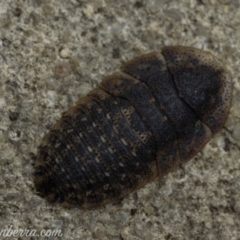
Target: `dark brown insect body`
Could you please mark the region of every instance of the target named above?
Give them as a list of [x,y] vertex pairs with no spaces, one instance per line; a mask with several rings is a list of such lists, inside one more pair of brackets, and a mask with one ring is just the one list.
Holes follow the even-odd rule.
[[128,62],[121,67],[121,71],[105,78],[98,87],[77,102],[76,106],[69,109],[53,127],[45,138],[39,149],[35,166],[34,180],[36,188],[39,194],[51,202],[59,202],[66,206],[78,206],[89,208],[114,201],[141,187],[158,176],[163,176],[181,163],[189,160],[199,152],[215,133],[219,131],[226,120],[231,102],[232,88],[230,77],[221,62],[210,53],[192,48],[176,46],[178,47],[164,47],[161,51],[141,56]]

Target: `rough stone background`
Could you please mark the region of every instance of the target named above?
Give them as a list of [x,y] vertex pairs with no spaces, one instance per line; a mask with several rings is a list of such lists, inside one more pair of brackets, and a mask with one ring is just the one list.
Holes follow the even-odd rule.
[[[58,238],[50,237],[41,239],[125,239],[162,239],[166,240],[189,239],[206,239],[213,240],[240,239],[240,166],[239,162],[240,150],[240,72],[240,0],[192,0],[180,1],[158,0],[87,0],[0,0],[0,217],[0,231],[10,226],[14,229],[61,229],[63,236]],[[48,204],[36,195],[32,181],[33,164],[38,145],[51,126],[77,99],[85,94],[100,82],[103,76],[112,73],[125,61],[135,56],[160,49],[163,45],[180,44],[209,50],[223,59],[232,76],[234,87],[233,105],[227,122],[224,128],[204,149],[196,158],[164,178],[159,179],[115,204],[110,204],[95,210],[66,209]],[[31,239],[25,236],[17,239]]]

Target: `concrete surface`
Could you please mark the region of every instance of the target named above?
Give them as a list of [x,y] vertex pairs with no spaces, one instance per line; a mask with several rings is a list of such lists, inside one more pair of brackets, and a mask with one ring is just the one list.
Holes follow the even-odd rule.
[[[166,240],[195,239],[223,240],[240,239],[240,104],[240,0],[194,0],[178,1],[156,0],[143,1],[135,0],[97,0],[93,1],[75,0],[0,0],[0,156],[0,231],[10,226],[14,229],[60,229],[64,236],[56,238],[52,237],[41,239],[125,239],[162,239]],[[53,123],[78,99],[99,83],[102,77],[115,71],[121,63],[135,56],[160,49],[163,45],[178,44],[196,47],[212,51],[215,55],[223,59],[232,76],[234,87],[233,105],[227,122],[224,128],[204,149],[198,156],[182,167],[162,179],[159,179],[115,204],[110,204],[95,210],[84,210],[78,209],[66,210],[56,205],[52,207],[36,195],[32,181],[32,166],[38,145]],[[16,238],[12,236],[4,239],[39,239],[26,237]]]

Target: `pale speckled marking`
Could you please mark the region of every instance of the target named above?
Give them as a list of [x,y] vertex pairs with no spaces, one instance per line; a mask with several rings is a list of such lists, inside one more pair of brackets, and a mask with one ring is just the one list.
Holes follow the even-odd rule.
[[57,148],[62,144],[60,142],[56,142],[55,145],[56,149]]
[[100,163],[100,161],[98,157],[95,157],[94,160],[99,163]]
[[101,134],[100,138],[103,143],[106,143],[106,140],[105,139]]
[[119,166],[123,167],[125,166],[121,163],[123,162],[119,162]]
[[85,122],[83,121],[87,121],[87,119],[88,118],[84,117],[83,118],[82,117],[80,121]]
[[[131,106],[130,105],[127,109],[122,107],[120,107],[120,109],[124,118],[125,118],[127,123],[130,128],[131,126],[131,122],[130,124],[129,118],[132,114],[136,112],[134,108]],[[144,144],[147,142],[147,138],[152,135],[151,134],[149,131],[144,133],[142,133],[134,129],[135,134],[138,136],[140,141]]]
[[156,103],[155,99],[153,97],[149,99],[149,104],[153,104]]
[[60,163],[59,159],[56,157],[55,160],[56,163]]
[[131,154],[135,157],[137,157],[137,154],[133,151],[131,151]]
[[108,150],[112,155],[114,152],[111,147],[108,147]]
[[106,117],[108,120],[111,120],[110,116],[107,112]]
[[[119,132],[115,125],[113,123],[112,127],[115,133],[118,134],[119,134]],[[124,138],[122,138],[120,139],[122,143],[126,146],[128,146],[129,145]],[[110,118],[112,122],[114,122],[110,115],[108,113],[107,115],[107,119],[110,120]],[[131,152],[134,157],[137,157],[137,154],[135,152]],[[114,105],[117,105],[117,102],[115,101],[116,104]],[[134,109],[131,110],[134,111]],[[101,135],[100,139],[102,137]],[[130,112],[131,114],[131,111]]]
[[119,132],[114,124],[112,127],[116,134],[119,134]]
[[71,146],[67,144],[66,147],[69,151],[71,148]]
[[121,138],[122,143],[126,146],[128,146],[128,144],[125,140],[124,138]]
[[83,173],[84,172],[85,174],[86,170],[85,167],[81,165],[81,169]]
[[162,119],[162,122],[164,122],[168,121],[168,119],[166,115],[164,115]]
[[65,175],[68,180],[71,180],[71,177],[67,174]]
[[89,182],[92,184],[94,184],[94,182],[90,177]]
[[93,152],[93,149],[89,146],[87,146],[87,148],[89,152]]

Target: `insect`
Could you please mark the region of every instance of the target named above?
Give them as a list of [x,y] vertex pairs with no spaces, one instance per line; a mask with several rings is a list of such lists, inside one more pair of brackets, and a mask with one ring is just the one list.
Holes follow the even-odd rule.
[[35,164],[34,181],[38,194],[51,202],[57,202],[67,207],[74,207],[91,208],[117,200],[148,183],[158,176],[162,177],[179,165],[193,158],[222,127],[226,120],[231,103],[232,85],[230,77],[221,61],[208,52],[189,47],[177,46],[167,46],[156,52],[140,56],[122,65],[119,71],[103,79],[99,86],[84,97],[79,99],[75,106],[71,107],[51,129],[44,139],[39,148]]

